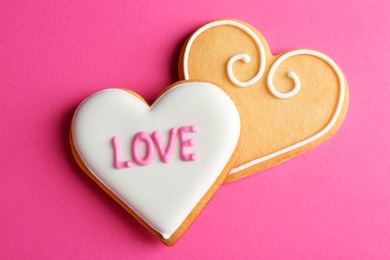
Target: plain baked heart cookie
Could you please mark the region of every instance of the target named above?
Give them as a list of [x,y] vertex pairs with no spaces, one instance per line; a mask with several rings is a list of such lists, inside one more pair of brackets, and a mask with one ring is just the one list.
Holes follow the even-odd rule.
[[151,107],[138,94],[122,89],[109,89],[98,92],[84,100],[77,109],[74,115],[71,128],[71,137],[72,151],[78,163],[85,172],[142,224],[146,227],[166,245],[174,245],[196,218],[225,179],[238,156],[238,142],[240,138],[240,119],[236,106],[229,96],[219,88],[209,83],[201,82],[180,82],[167,88]]
[[242,123],[242,132],[245,137],[245,143],[239,159],[226,180],[228,182],[252,174],[282,162],[319,145],[329,138],[339,129],[347,112],[349,96],[346,79],[338,65],[330,58],[324,54],[314,50],[306,49],[297,49],[273,56],[265,39],[255,28],[241,21],[229,19],[212,21],[196,31],[189,37],[182,50],[179,67],[179,75],[181,79],[204,80],[218,84],[226,93],[235,98],[236,104],[239,109]]

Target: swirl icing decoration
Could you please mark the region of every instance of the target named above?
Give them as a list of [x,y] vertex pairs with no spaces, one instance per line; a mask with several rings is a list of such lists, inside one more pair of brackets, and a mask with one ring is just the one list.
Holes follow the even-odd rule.
[[256,75],[251,79],[245,82],[239,81],[234,75],[233,69],[233,65],[236,61],[241,60],[246,63],[250,63],[251,57],[247,54],[243,53],[232,56],[229,60],[227,66],[227,73],[229,78],[236,86],[241,87],[247,87],[252,85],[259,81],[263,75],[265,70],[266,61],[265,56],[265,50],[263,44],[259,38],[251,29],[244,25],[238,22],[231,20],[219,20],[207,24],[199,29],[192,35],[187,44],[186,48],[184,52],[183,62],[184,76],[187,81],[189,79],[188,62],[190,50],[193,43],[197,37],[205,31],[214,27],[228,25],[238,28],[242,30],[248,34],[255,42],[259,50],[260,54],[260,66],[258,71]]
[[[230,173],[232,177],[226,181],[234,180],[266,168],[270,167],[318,145],[335,133],[345,116],[348,105],[348,89],[346,81],[340,68],[330,57],[318,51],[307,49],[298,49],[290,51],[275,57],[265,47],[267,42],[261,37],[259,32],[240,21],[227,19],[213,21],[201,27],[189,38],[183,51],[182,65],[183,73],[182,77],[187,80],[195,77],[191,74],[208,75],[207,80],[222,84],[219,77],[213,76],[215,72],[203,71],[199,68],[189,69],[189,63],[191,48],[199,35],[207,30],[220,26],[231,26],[239,29],[250,37],[255,43],[259,51],[260,65],[256,75],[245,83],[236,78],[233,69],[234,62],[241,60],[246,63],[250,62],[251,58],[248,54],[242,53],[231,56],[227,63],[227,75],[230,81],[237,87],[247,87],[259,83],[256,87],[267,88],[269,91],[246,91],[240,99],[246,101],[241,101],[237,104],[243,111],[241,115],[248,124],[243,128],[250,137],[248,143],[259,140],[259,142],[254,142],[249,146],[253,147],[254,143],[263,144],[268,142],[262,142],[260,138],[268,138],[272,135],[276,140],[283,131],[275,132],[267,132],[268,136],[259,134],[259,124],[253,121],[254,113],[264,120],[263,115],[268,106],[260,106],[253,97],[261,94],[270,96],[282,100],[302,100],[296,106],[306,105],[302,98],[307,96],[301,93],[298,99],[291,99],[305,88],[304,94],[309,88],[313,92],[328,85],[323,80],[319,79],[319,83],[304,83],[309,86],[302,85],[300,78],[306,76],[291,70],[286,74],[293,82],[293,89],[286,92],[281,92],[277,90],[273,82],[275,73],[282,63],[292,57],[299,55],[311,56],[323,61],[329,66],[329,73],[332,69],[336,77],[334,82],[329,85],[330,89],[334,95],[331,99],[324,101],[329,112],[327,119],[314,119],[322,125],[307,135],[296,138],[293,142],[273,148],[273,147],[266,148],[262,147],[255,148],[246,147],[251,151],[244,155]],[[213,55],[213,50],[195,48],[191,54],[191,62]],[[217,32],[200,40],[212,46],[214,42],[219,44],[219,35]],[[235,36],[240,36],[237,30],[231,30],[232,43],[226,44],[241,44],[245,47],[254,42],[245,43],[236,40]],[[289,112],[285,113],[279,105],[280,113],[277,120],[286,120],[292,116]],[[230,94],[238,93],[229,86],[222,85],[224,90]],[[259,82],[269,66],[269,69],[265,84]],[[251,111],[251,116],[246,116],[245,111]],[[271,97],[264,96],[263,103]],[[335,108],[329,108],[330,104],[334,104]],[[300,148],[312,143],[308,148]],[[271,163],[265,162],[275,158]],[[303,66],[311,66],[309,62]],[[254,103],[247,103],[249,99]],[[275,103],[270,106],[275,108]],[[310,73],[316,73],[313,69]],[[332,135],[326,135],[329,131]],[[202,79],[201,75],[196,78]],[[306,115],[299,114],[297,117]]]
[[288,72],[288,77],[293,79],[294,83],[294,88],[290,91],[285,93],[281,93],[276,90],[272,80],[275,72],[282,62],[291,57],[298,55],[310,55],[321,59],[329,64],[337,75],[340,90],[338,100],[335,112],[327,125],[319,132],[309,138],[263,157],[254,160],[234,168],[230,173],[231,174],[235,173],[257,164],[273,158],[280,155],[301,147],[318,139],[327,133],[335,124],[341,112],[345,96],[345,84],[343,74],[335,62],[330,58],[324,54],[317,51],[305,49],[301,49],[288,52],[277,59],[272,66],[267,77],[267,84],[270,91],[274,96],[280,99],[290,98],[298,93],[301,87],[300,81],[295,72],[291,71]]

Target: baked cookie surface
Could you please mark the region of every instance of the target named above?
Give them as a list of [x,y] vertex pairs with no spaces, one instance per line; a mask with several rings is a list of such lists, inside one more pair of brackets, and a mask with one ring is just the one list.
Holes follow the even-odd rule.
[[321,52],[309,49],[296,49],[273,56],[264,37],[252,26],[242,21],[230,19],[212,21],[200,28],[191,35],[183,47],[181,54],[179,68],[179,75],[180,79],[204,80],[215,83],[235,99],[237,107],[239,107],[242,124],[242,132],[245,137],[245,143],[239,159],[227,178],[227,182],[250,175],[275,165],[298,155],[322,143],[331,137],[340,127],[347,113],[349,96],[347,81],[339,66],[330,58]]

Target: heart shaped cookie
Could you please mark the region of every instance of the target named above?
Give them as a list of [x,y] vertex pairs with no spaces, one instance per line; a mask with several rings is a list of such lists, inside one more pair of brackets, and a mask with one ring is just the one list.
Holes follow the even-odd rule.
[[181,53],[179,68],[179,75],[181,79],[204,80],[218,84],[226,93],[235,98],[236,104],[239,109],[242,123],[242,132],[245,137],[245,143],[239,159],[226,180],[228,182],[252,174],[280,163],[312,148],[322,143],[333,135],[341,125],[346,115],[349,97],[347,82],[340,68],[332,59],[320,52],[307,49],[297,49],[277,55],[272,55],[265,39],[255,28],[241,21],[229,19],[210,22],[193,33],[186,42]]
[[77,109],[73,118],[71,129],[71,138],[72,150],[77,162],[85,172],[142,224],[146,227],[166,245],[174,245],[206,205],[232,168],[238,154],[240,131],[240,117],[234,103],[226,93],[212,84],[203,82],[180,82],[169,87],[151,107],[141,97],[134,93],[123,89],[107,89],[94,94],[83,101]]

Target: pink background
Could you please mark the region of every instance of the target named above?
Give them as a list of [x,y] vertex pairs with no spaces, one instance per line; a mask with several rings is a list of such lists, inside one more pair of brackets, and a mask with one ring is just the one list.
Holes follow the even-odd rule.
[[[388,1],[300,1],[213,1],[209,3],[201,1],[173,1],[157,4],[153,1],[73,1],[3,1],[0,5],[0,129],[1,133],[0,216],[0,259],[112,259],[194,258],[237,259],[238,255],[247,258],[288,259],[390,259],[390,94],[390,25]],[[341,66],[347,77],[350,89],[350,107],[345,123],[333,138],[318,148],[274,168],[222,187],[194,224],[174,248],[167,248],[142,227],[83,173],[75,163],[69,149],[68,132],[71,117],[78,103],[93,92],[109,87],[128,88],[141,94],[150,102],[167,86],[177,80],[177,65],[180,48],[189,34],[207,21],[224,17],[240,18],[258,28],[267,39],[273,53],[300,47],[317,49],[329,55]]]

